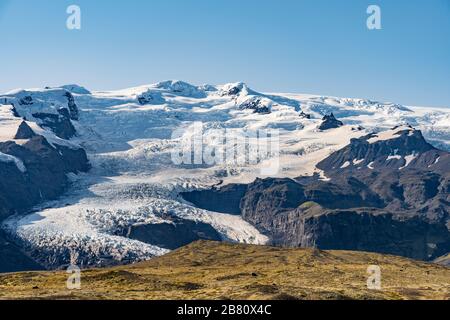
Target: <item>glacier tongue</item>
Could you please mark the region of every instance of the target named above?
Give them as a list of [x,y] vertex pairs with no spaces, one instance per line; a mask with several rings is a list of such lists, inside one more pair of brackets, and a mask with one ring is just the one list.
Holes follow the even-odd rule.
[[[280,130],[280,177],[321,174],[314,166],[334,151],[347,145],[351,139],[368,133],[363,130],[355,130],[355,125],[367,128],[388,128],[414,120],[418,126],[428,127],[423,133],[443,143],[449,140],[450,128],[447,121],[450,111],[419,108],[407,108],[393,104],[385,104],[364,100],[282,94],[259,94],[241,83],[218,86],[194,86],[178,81],[169,81],[156,84],[117,91],[92,93],[78,86],[70,86],[80,111],[79,120],[73,122],[78,134],[69,143],[83,146],[88,153],[92,168],[91,172],[74,177],[70,190],[59,200],[43,204],[26,217],[13,217],[4,222],[4,228],[41,263],[50,268],[56,268],[72,263],[87,266],[99,266],[145,260],[169,252],[163,248],[124,237],[122,232],[132,225],[170,223],[166,217],[174,217],[207,223],[217,230],[223,240],[259,244],[267,243],[268,238],[239,216],[223,214],[196,208],[179,197],[180,192],[208,188],[221,183],[250,182],[261,175],[259,165],[235,166],[232,171],[224,165],[178,166],[171,161],[171,153],[178,143],[172,137],[172,132],[198,121],[203,123],[207,132],[216,128],[240,128],[252,130],[275,128]],[[240,108],[241,103],[258,96],[270,107],[270,114],[259,114]],[[324,131],[317,130],[323,116],[332,112],[347,125],[340,128]],[[299,107],[312,116],[311,120],[299,116]],[[43,101],[47,98],[44,92],[33,94]]]

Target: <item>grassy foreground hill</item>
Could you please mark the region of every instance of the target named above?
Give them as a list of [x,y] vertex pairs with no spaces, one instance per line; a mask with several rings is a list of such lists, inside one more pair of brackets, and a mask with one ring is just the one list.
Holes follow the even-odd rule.
[[[68,274],[64,272],[31,272],[0,275],[0,299],[215,299],[450,299],[450,268],[434,264],[420,262],[398,257],[370,253],[341,251],[322,251],[311,249],[293,249],[199,241],[159,258],[130,266],[123,266],[106,269],[83,270],[81,277],[81,289],[70,291],[66,286]],[[382,290],[367,290],[368,265],[378,265],[382,272]]]

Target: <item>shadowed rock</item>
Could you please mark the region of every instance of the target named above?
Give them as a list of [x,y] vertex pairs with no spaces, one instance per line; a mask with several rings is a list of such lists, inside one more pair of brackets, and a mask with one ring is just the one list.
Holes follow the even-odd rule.
[[172,223],[150,224],[143,224],[130,227],[128,231],[128,237],[146,243],[173,250],[199,240],[203,240],[222,241],[221,237],[215,229],[206,223],[198,222],[176,218],[172,218]]
[[14,139],[30,139],[36,136],[36,135],[29,125],[24,121],[20,124],[20,125]]
[[320,130],[327,130],[335,128],[338,128],[344,125],[342,122],[336,119],[333,113],[329,114],[331,115],[325,115],[323,119],[322,118],[323,121],[319,127]]
[[450,153],[433,148],[425,141],[420,131],[401,128],[391,134],[370,135],[352,140],[351,144],[332,154],[317,165],[330,180],[323,182],[318,176],[289,179],[259,179],[248,185],[228,185],[223,188],[184,194],[184,198],[201,207],[209,210],[237,214],[238,208],[243,218],[269,237],[272,244],[293,247],[317,247],[321,249],[358,250],[393,254],[423,260],[431,261],[450,252]]

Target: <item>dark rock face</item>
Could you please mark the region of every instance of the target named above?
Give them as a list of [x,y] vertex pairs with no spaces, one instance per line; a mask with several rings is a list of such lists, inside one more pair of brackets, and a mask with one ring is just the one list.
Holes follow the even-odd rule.
[[256,97],[256,98],[249,99],[249,100],[241,104],[240,107],[241,110],[254,110],[254,113],[263,114],[267,114],[271,113],[271,111],[269,107],[264,105],[262,102],[261,98]]
[[[79,118],[79,110],[72,93],[64,89],[49,89],[42,93],[37,93],[25,91],[20,92],[11,96],[2,96],[3,103],[13,105],[14,116],[23,118],[24,120],[33,121],[39,120],[37,122],[40,126],[51,129],[57,136],[63,139],[70,139],[77,133],[71,121],[77,121]],[[51,101],[50,103],[47,99]]]
[[0,143],[0,152],[13,156],[21,160],[26,168],[25,172],[20,171],[13,162],[0,162],[0,171],[2,174],[2,179],[0,179],[0,221],[11,215],[24,212],[33,206],[45,200],[55,199],[63,192],[68,183],[67,173],[71,173],[84,172],[89,170],[89,163],[84,149],[72,149],[62,146],[51,146],[43,136],[35,136],[23,145],[19,145],[12,141]]
[[4,233],[0,229],[0,273],[20,272],[25,271],[40,271],[45,269],[35,262],[23,253],[22,253],[20,248],[8,241]]
[[172,223],[140,225],[130,227],[127,236],[132,239],[138,240],[142,242],[173,250],[199,240],[204,240],[221,241],[222,239],[215,229],[209,225],[204,223],[176,218],[174,218]]
[[[37,135],[29,137],[28,126],[23,125],[19,130],[18,134],[21,138],[30,139],[25,143],[20,145],[12,141],[0,143],[0,152],[13,156],[21,160],[26,170],[20,170],[14,162],[0,162],[0,222],[13,214],[24,214],[35,205],[47,200],[55,199],[64,191],[68,184],[67,173],[86,172],[89,168],[88,160],[84,149],[73,149],[60,145],[51,146],[44,137]],[[43,270],[44,267],[36,263],[30,258],[33,254],[27,255],[23,253],[21,248],[8,241],[4,233],[0,230],[0,272],[14,272],[36,270]]]
[[140,105],[147,105],[151,104],[156,105],[163,104],[165,103],[165,99],[163,97],[160,92],[157,92],[150,90],[147,91],[141,94],[136,97],[137,100]]
[[210,210],[223,209],[223,202],[236,213],[238,205],[243,218],[271,238],[272,244],[286,246],[316,247],[324,249],[360,250],[392,254],[430,261],[450,252],[450,154],[434,148],[425,141],[419,131],[409,129],[384,140],[372,140],[373,135],[353,140],[350,145],[334,153],[317,165],[331,181],[321,181],[318,176],[292,179],[259,179],[247,186],[231,186],[195,193],[193,204]]
[[292,210],[298,207],[302,202],[306,201],[304,193],[305,191],[303,186],[290,179],[268,179],[264,180],[258,179],[254,183],[249,185],[240,201],[240,209],[243,217],[252,220],[251,216],[252,216],[254,212],[250,212],[247,208],[254,208],[255,212],[263,211],[272,212],[273,214],[285,210]]
[[68,102],[69,116],[71,120],[79,120],[79,111],[74,99],[73,95],[69,92],[67,91],[65,94],[66,98],[67,96]]
[[[440,156],[445,156],[449,153],[436,149],[425,141],[421,132],[412,128],[398,131],[393,130],[393,138],[391,139],[376,141],[377,135],[373,134],[357,139],[353,139],[349,145],[335,153],[318,164],[317,167],[325,172],[336,173],[344,171],[360,169],[369,165],[375,170],[394,169],[398,169],[407,165],[405,156],[411,156],[416,155],[413,160],[408,166],[408,168],[418,167],[424,169],[428,169],[428,166],[433,166]],[[342,167],[348,161],[349,167]]]
[[445,225],[430,223],[418,217],[413,217],[401,220],[392,214],[382,210],[364,209],[342,210],[327,210],[314,203],[306,203],[292,211],[285,211],[276,215],[270,225],[265,224],[274,244],[283,246],[306,247],[315,247],[323,249],[332,249],[366,251],[399,255],[421,260],[431,260],[447,252],[450,245],[450,237]]
[[336,119],[333,113],[329,114],[331,115],[326,115],[324,116],[322,124],[319,126],[319,130],[327,130],[331,129],[338,128],[344,125],[342,122]]
[[15,108],[14,104],[12,104],[13,108],[12,106],[12,112],[14,117],[20,118],[20,117],[19,113],[18,113],[16,108]]
[[306,113],[302,111],[299,115],[301,118],[306,119],[311,119],[311,115],[310,114],[306,114]]
[[142,96],[138,96],[137,98],[140,105],[145,105],[149,104],[152,100],[153,99],[150,99],[147,97],[140,95]]
[[32,138],[37,135],[34,132],[24,120],[20,125],[14,139],[30,139]]
[[33,105],[34,101],[33,103],[33,98],[30,96],[26,96],[24,97],[19,100],[19,104],[23,106],[29,106]]
[[67,110],[63,109],[59,109],[60,114],[59,115],[43,113],[37,113],[33,114],[33,117],[42,120],[42,126],[50,129],[59,137],[63,139],[69,139],[73,137],[76,133],[76,131],[68,116]]
[[234,85],[229,88],[225,90],[223,90],[219,93],[223,96],[236,96],[240,94],[242,92],[243,88],[243,84],[236,84],[238,85]]
[[181,195],[184,199],[201,208],[218,212],[223,213],[239,215],[241,213],[240,206],[240,201],[244,195],[247,189],[247,185],[229,185],[222,188],[209,190],[188,192],[182,193]]

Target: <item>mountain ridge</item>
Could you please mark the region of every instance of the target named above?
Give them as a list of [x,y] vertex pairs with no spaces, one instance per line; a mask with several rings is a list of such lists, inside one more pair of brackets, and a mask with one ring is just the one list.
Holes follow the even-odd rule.
[[[259,93],[243,83],[195,86],[181,81],[164,81],[159,83],[121,90],[95,92],[78,85],[68,85],[56,88],[17,90],[0,96],[0,143],[21,148],[33,139],[47,140],[47,149],[85,152],[91,169],[85,174],[75,170],[64,172],[70,176],[61,179],[69,183],[51,197],[42,196],[37,206],[4,220],[1,229],[33,259],[50,270],[60,268],[74,262],[89,268],[136,262],[153,258],[189,241],[205,237],[225,241],[264,244],[271,240],[251,218],[251,209],[245,219],[231,196],[227,209],[232,213],[199,208],[184,200],[180,194],[229,186],[238,182],[249,185],[261,177],[259,167],[271,161],[271,154],[256,165],[175,165],[169,156],[180,142],[171,136],[178,129],[188,130],[193,123],[203,122],[205,139],[209,138],[215,130],[243,131],[280,130],[280,171],[273,179],[295,179],[301,176],[303,184],[311,183],[304,198],[316,200],[322,194],[333,194],[334,208],[323,202],[303,209],[312,215],[315,210],[349,210],[341,207],[343,202],[374,206],[366,215],[371,218],[374,210],[381,210],[389,199],[394,199],[389,210],[398,210],[409,216],[413,210],[422,210],[430,221],[443,221],[448,204],[440,191],[435,195],[437,182],[445,188],[440,178],[445,170],[445,162],[434,157],[437,151],[429,150],[429,156],[418,158],[411,153],[386,155],[395,168],[396,187],[387,193],[373,192],[362,179],[347,179],[333,186],[335,179],[327,168],[320,169],[315,166],[331,155],[372,132],[378,133],[408,123],[423,131],[423,136],[437,147],[446,146],[450,138],[450,126],[446,121],[450,112],[434,109],[407,108],[400,105],[367,100],[304,95]],[[15,177],[28,163],[18,155],[0,154],[0,165],[15,168]],[[442,252],[443,237],[441,233],[429,243],[436,248],[418,250],[420,258],[428,258],[428,250],[435,256]],[[344,125],[320,131],[322,119],[331,114]],[[416,182],[410,168],[431,165],[423,175],[425,182]],[[155,236],[164,230],[171,234],[179,230],[184,236],[174,240]],[[342,172],[358,168],[357,158],[346,166],[338,160]],[[77,165],[78,161],[64,159],[64,166]],[[397,194],[406,194],[405,199],[395,200]],[[420,198],[420,208],[410,205]],[[339,197],[343,190],[348,190],[349,196]],[[374,174],[366,165],[364,171]],[[404,184],[407,192],[399,192]],[[429,195],[424,189],[433,190]]]

